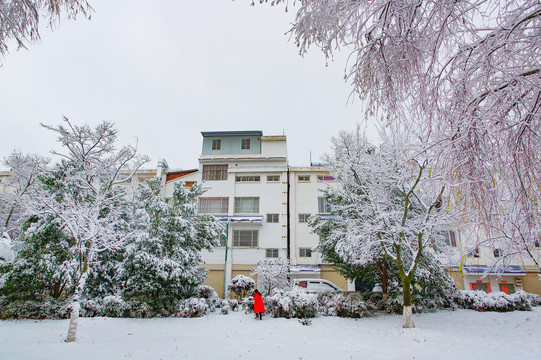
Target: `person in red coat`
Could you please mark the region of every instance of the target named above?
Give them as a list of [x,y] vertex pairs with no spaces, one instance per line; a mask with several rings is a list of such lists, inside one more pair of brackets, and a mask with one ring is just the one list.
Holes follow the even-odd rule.
[[256,315],[256,319],[257,319],[259,314],[259,319],[262,320],[262,313],[265,312],[264,304],[262,298],[261,293],[256,289],[254,292],[254,311]]

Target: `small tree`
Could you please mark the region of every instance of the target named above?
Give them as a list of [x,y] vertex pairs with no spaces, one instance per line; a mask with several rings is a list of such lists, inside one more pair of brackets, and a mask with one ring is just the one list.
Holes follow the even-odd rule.
[[288,274],[289,276],[289,261],[280,258],[275,259],[268,259],[258,262],[257,266],[252,269],[251,275],[257,275],[257,288],[265,295],[270,295],[273,289],[284,289],[289,287]]
[[69,249],[71,257],[78,262],[78,278],[71,302],[71,314],[67,342],[75,341],[80,307],[79,301],[84,290],[89,271],[97,263],[96,254],[104,251],[124,248],[127,237],[126,209],[123,191],[117,185],[128,181],[139,167],[147,161],[147,157],[138,157],[135,147],[125,147],[119,150],[115,148],[117,133],[112,123],[105,122],[93,129],[87,126],[74,126],[68,119],[64,118],[65,125],[53,126],[41,125],[58,134],[58,141],[66,148],[64,153],[52,152],[64,159],[51,170],[46,170],[40,174],[40,184],[29,195],[24,204],[27,214],[40,219],[36,227],[42,227],[49,223],[55,224],[65,235],[73,239],[74,245]]
[[336,252],[347,264],[366,265],[381,257],[382,253],[396,265],[403,288],[404,327],[414,327],[412,316],[411,284],[423,253],[427,247],[432,247],[429,237],[435,226],[447,223],[450,218],[449,210],[442,205],[442,198],[445,188],[441,180],[435,176],[429,157],[421,149],[423,144],[416,148],[406,134],[397,132],[384,136],[383,143],[379,149],[369,144],[359,130],[352,133],[343,132],[336,138],[332,139],[334,153],[325,159],[330,165],[334,176],[340,183],[340,187],[327,190],[332,197],[343,200],[335,203],[333,211],[337,216],[333,220],[339,225],[331,229],[328,237],[336,243]]
[[247,276],[243,275],[236,275],[227,286],[228,291],[232,291],[235,293],[237,300],[241,300],[247,296],[255,287],[255,281],[251,278]]
[[[21,205],[23,199],[33,188],[37,180],[37,176],[48,164],[49,160],[41,156],[33,154],[27,155],[21,153],[17,151],[13,151],[4,161],[4,165],[8,167],[11,171],[10,176],[3,179],[4,190],[0,195],[0,209],[7,215],[0,227],[0,234],[5,231],[10,233],[12,229],[17,229],[19,226],[10,226],[13,215],[18,213],[22,210]],[[14,237],[12,234],[10,234],[13,239]]]

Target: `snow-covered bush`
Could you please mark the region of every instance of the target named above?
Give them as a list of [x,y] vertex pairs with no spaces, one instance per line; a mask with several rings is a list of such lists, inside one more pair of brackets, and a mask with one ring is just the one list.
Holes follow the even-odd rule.
[[108,296],[101,298],[85,299],[81,301],[81,315],[87,317],[95,317],[99,316],[104,317],[115,317],[138,318],[144,318],[157,316],[161,316],[162,314],[153,313],[145,302],[139,301],[125,301],[121,296]]
[[228,291],[234,292],[237,300],[241,300],[245,298],[255,287],[255,281],[251,278],[247,276],[243,275],[236,275],[227,286]]
[[287,291],[278,289],[273,291],[272,295],[264,299],[267,313],[269,313],[274,317],[297,318],[312,318],[318,315],[318,302],[317,295],[294,288],[293,290]]
[[[230,309],[235,312],[239,310],[239,305],[238,300],[234,299],[228,299],[227,302],[227,307],[228,305]],[[252,309],[253,311],[253,306]]]
[[538,295],[527,293],[523,291],[519,291],[513,294],[509,295],[502,292],[497,292],[487,293],[483,291],[478,291],[460,290],[456,292],[454,299],[455,303],[462,308],[471,309],[478,311],[497,311],[502,312],[518,310],[524,311],[531,310],[532,306],[539,306],[541,303],[541,297]]
[[187,318],[200,317],[208,313],[210,309],[205,299],[199,298],[193,298],[189,299],[181,300],[178,305],[177,308],[176,316],[181,317]]
[[4,320],[11,319],[67,319],[69,315],[69,308],[65,299],[60,299],[48,298],[48,299],[41,301],[20,300],[12,301],[3,301],[0,304],[0,319]]
[[217,293],[214,289],[214,288],[208,285],[200,285],[197,290],[197,295],[199,298],[210,299],[218,298],[219,297]]
[[360,293],[345,293],[339,292],[337,293],[324,293],[318,295],[318,306],[319,314],[326,316],[333,316],[357,318],[365,317],[373,314],[373,308],[370,303],[366,302]]

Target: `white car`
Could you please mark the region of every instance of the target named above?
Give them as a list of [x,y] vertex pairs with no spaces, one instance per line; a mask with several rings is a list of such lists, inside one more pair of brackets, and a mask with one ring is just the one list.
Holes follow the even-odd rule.
[[303,278],[299,279],[293,279],[293,287],[297,287],[304,290],[311,292],[337,292],[344,291],[336,285],[329,281],[324,279],[308,278]]

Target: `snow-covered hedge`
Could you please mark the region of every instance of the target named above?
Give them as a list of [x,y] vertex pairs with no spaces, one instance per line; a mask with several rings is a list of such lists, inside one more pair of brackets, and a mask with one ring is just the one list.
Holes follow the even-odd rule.
[[264,299],[266,311],[274,317],[297,318],[314,318],[318,313],[318,298],[316,294],[308,293],[302,290],[295,288],[292,290],[287,291],[281,290],[274,290],[271,296]]
[[363,298],[361,294],[357,293],[344,293],[340,292],[338,293],[323,293],[318,296],[318,310],[320,315],[327,316],[333,316],[357,318],[365,317],[374,313],[374,309]]
[[196,317],[200,317],[207,314],[210,310],[209,306],[206,300],[201,298],[193,298],[189,299],[181,300],[178,305],[177,309],[176,316],[180,317],[191,318]]
[[19,300],[7,302],[3,301],[0,305],[0,319],[4,320],[11,319],[67,319],[69,316],[69,310],[66,301],[63,299],[55,299],[51,298],[44,301],[39,301]]
[[497,292],[487,293],[483,291],[472,291],[460,290],[455,293],[454,302],[460,307],[468,309],[472,309],[478,311],[497,311],[502,312],[518,310],[524,311],[531,310],[532,306],[537,306],[541,305],[541,297],[538,295],[527,293],[523,291],[517,291],[516,293],[508,295],[502,292]]

